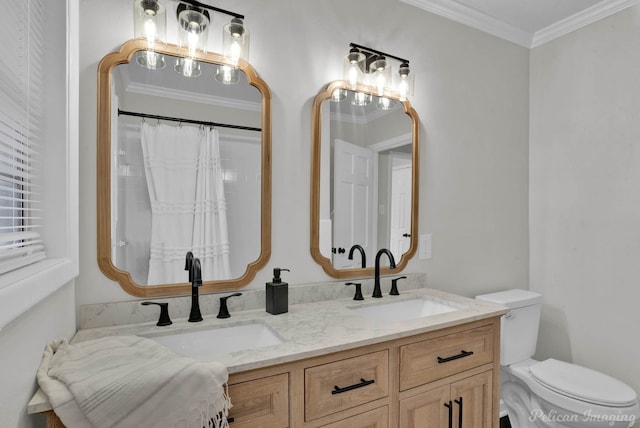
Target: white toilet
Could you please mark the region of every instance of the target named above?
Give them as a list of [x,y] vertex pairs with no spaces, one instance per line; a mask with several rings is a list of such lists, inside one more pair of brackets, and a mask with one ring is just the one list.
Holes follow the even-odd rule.
[[541,295],[530,291],[515,289],[506,291],[476,296],[480,300],[488,301],[508,307],[510,311],[501,318],[501,398],[506,406],[512,428],[547,427],[565,427],[578,428],[601,427],[640,427],[640,408],[635,390],[622,382],[602,373],[574,364],[552,359],[539,362],[532,359],[536,346],[541,306]]

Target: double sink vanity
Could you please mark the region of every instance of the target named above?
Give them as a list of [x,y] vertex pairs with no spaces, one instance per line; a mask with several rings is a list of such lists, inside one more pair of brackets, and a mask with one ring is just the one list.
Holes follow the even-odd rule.
[[[310,256],[336,282],[289,288],[289,312],[275,316],[265,312],[265,292],[248,286],[271,257],[271,91],[252,66],[243,60],[232,64],[224,56],[212,53],[198,54],[197,61],[206,72],[200,78],[177,76],[172,66],[161,70],[142,70],[139,58],[149,53],[145,39],[125,41],[120,50],[106,55],[98,66],[97,225],[97,261],[102,273],[133,297],[168,301],[173,323],[160,328],[148,315],[158,313],[139,300],[80,308],[80,327],[71,344],[112,335],[138,335],[152,339],[185,356],[218,360],[229,369],[229,392],[233,405],[229,415],[232,427],[293,428],[498,427],[500,319],[506,308],[427,288],[425,274],[406,274],[399,296],[371,297],[371,277],[401,272],[418,249],[419,118],[409,101],[391,91],[345,81],[333,81],[315,96],[311,113]],[[149,259],[155,236],[148,229],[153,217],[140,144],[140,117],[151,117],[180,127],[187,112],[201,124],[217,118],[234,123],[218,124],[221,150],[236,150],[247,142],[244,152],[230,151],[226,158],[238,164],[221,166],[232,171],[248,171],[256,180],[228,195],[229,274],[217,278],[215,269],[205,269],[201,287],[204,321],[188,323],[186,306],[192,289],[178,259],[174,271],[161,278]],[[47,428],[63,427],[40,390],[29,403],[28,413],[47,413]],[[231,318],[216,319],[218,294],[241,290],[243,295],[230,300]],[[231,66],[240,78],[236,85],[219,85],[206,77]],[[184,52],[177,46],[168,44],[153,51],[169,64],[181,62]],[[365,300],[352,300],[344,280],[361,279]],[[379,248],[389,248],[390,266],[379,266]],[[368,176],[365,186],[354,178],[346,181],[335,174]],[[341,164],[367,166],[347,174]],[[360,258],[352,259],[353,248],[360,249]],[[175,244],[181,248],[194,246],[190,242]],[[378,251],[374,266],[369,255]],[[119,320],[117,314],[135,314]],[[366,53],[367,64],[376,57]],[[364,93],[369,103],[359,103]]]
[[[219,319],[205,314],[203,322],[189,323],[186,318],[175,319],[171,326],[159,327],[150,322],[81,329],[72,339],[74,343],[111,335],[135,334],[156,340],[181,355],[213,359],[224,364],[229,372],[229,392],[233,405],[229,415],[232,427],[449,427],[494,427],[498,425],[500,316],[507,311],[499,306],[427,288],[416,288],[412,290],[402,290],[401,295],[361,301],[344,298],[292,304],[288,313],[274,316],[261,309],[231,310],[231,318]],[[30,413],[48,412],[48,427],[62,426],[40,391],[29,405]]]

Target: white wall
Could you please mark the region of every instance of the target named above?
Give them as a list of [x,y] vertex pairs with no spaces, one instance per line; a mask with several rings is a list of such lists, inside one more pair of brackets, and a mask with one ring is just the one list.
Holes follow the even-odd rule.
[[544,294],[543,319],[539,339],[538,354],[540,358],[553,357],[572,360],[620,378],[640,392],[640,337],[638,333],[640,320],[640,164],[640,7],[635,6],[533,50],[531,56],[531,131],[530,148],[531,288]]
[[[325,274],[312,260],[309,249],[309,185],[311,101],[327,82],[341,78],[342,62],[351,41],[409,58],[417,73],[414,105],[422,121],[421,149],[420,231],[433,234],[433,260],[410,262],[408,272],[426,272],[431,286],[471,296],[489,290],[528,285],[528,50],[394,0],[334,0],[322,1],[300,0],[220,0],[215,5],[245,14],[251,33],[251,63],[271,88],[273,125],[273,197],[272,256],[266,269],[260,272],[251,286],[258,288],[271,279],[271,266],[292,268],[288,280],[291,285],[328,280]],[[96,130],[96,70],[99,59],[133,36],[130,0],[99,1],[92,0],[81,3],[81,120],[81,275],[78,281],[78,304],[133,299],[100,273],[96,263],[95,160]],[[168,32],[175,42],[173,19],[168,11]],[[213,29],[212,45],[219,46],[220,30]]]
[[21,428],[44,427],[44,417],[36,415],[28,415],[26,408],[28,403],[37,389],[36,374],[46,344],[55,339],[72,337],[76,330],[76,320],[74,306],[74,287],[72,283],[66,285],[0,330],[0,425],[4,428]]

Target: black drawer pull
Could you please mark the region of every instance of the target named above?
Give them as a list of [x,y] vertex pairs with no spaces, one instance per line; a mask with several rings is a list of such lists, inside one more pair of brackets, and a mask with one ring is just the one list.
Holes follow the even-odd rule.
[[448,357],[443,358],[438,356],[437,358],[437,362],[439,363],[443,363],[458,359],[472,355],[473,355],[473,351],[466,351],[462,350],[459,354]]
[[361,377],[361,382],[357,384],[352,385],[341,388],[336,385],[332,391],[331,392],[332,395],[343,393],[349,391],[369,385],[375,383],[375,380],[366,380],[362,378]]

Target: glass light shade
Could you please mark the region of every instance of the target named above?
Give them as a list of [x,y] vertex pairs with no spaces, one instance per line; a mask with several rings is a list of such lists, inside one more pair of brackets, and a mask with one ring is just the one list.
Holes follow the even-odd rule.
[[408,63],[402,63],[399,67],[396,73],[394,73],[394,89],[399,95],[400,100],[403,101],[407,100],[409,97],[413,96],[414,86],[414,73],[409,68]]
[[371,75],[371,79],[370,84],[376,88],[377,94],[378,96],[382,96],[386,90],[390,90],[392,85],[391,70],[391,66],[384,56],[378,56],[376,60],[371,63],[369,71]]
[[177,58],[175,66],[175,71],[179,74],[185,77],[197,77],[201,75],[201,68],[200,63],[192,58]]
[[360,92],[355,92],[352,99],[351,104],[355,106],[365,106],[371,103],[373,97],[371,94]]
[[165,60],[164,55],[158,53],[153,51],[147,50],[137,52],[135,56],[136,60],[136,63],[145,68],[152,70],[159,70],[165,68],[166,64]]
[[236,84],[239,80],[239,75],[238,68],[226,65],[220,65],[216,68],[216,72],[214,78],[219,82],[223,84],[228,85]]
[[364,75],[366,56],[355,48],[352,48],[344,60],[343,80],[349,82],[350,87],[353,91],[356,89],[358,84],[364,84]]
[[238,18],[233,18],[230,23],[223,26],[223,54],[232,64],[237,65],[238,61],[241,59],[248,61],[249,55],[249,32],[244,25],[242,19]]
[[164,6],[156,0],[134,0],[133,6],[134,10],[134,38],[142,38],[147,41],[149,49],[152,50],[159,44],[164,45],[166,38],[166,11]]
[[332,102],[339,102],[347,98],[347,91],[346,89],[338,88],[333,91],[331,99]]
[[378,109],[383,110],[390,110],[394,108],[395,106],[395,101],[389,98],[385,97],[378,97],[377,103],[376,105]]
[[208,34],[208,30],[210,21],[208,11],[199,9],[188,7],[182,3],[178,8],[179,38],[179,47],[185,50],[188,56],[194,57],[199,53],[205,53]]

